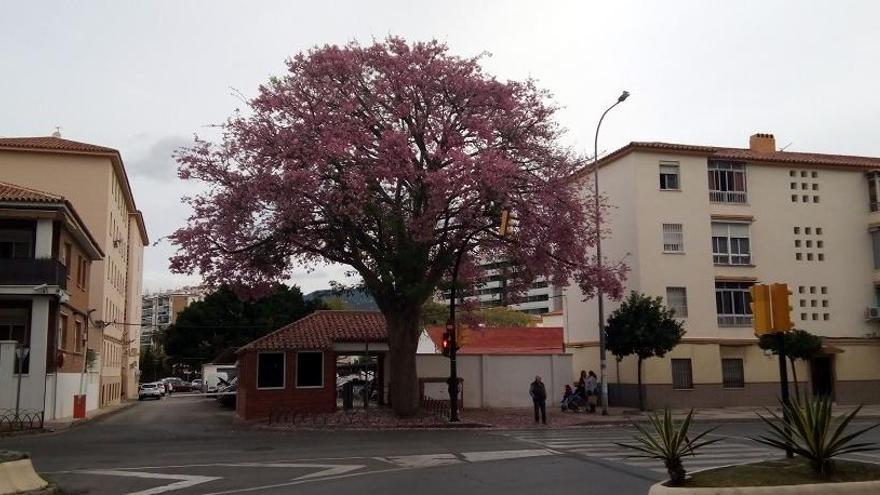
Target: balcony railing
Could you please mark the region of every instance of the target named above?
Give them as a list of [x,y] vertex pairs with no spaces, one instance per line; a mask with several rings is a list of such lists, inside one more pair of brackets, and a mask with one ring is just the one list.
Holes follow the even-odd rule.
[[717,318],[718,325],[722,327],[732,327],[751,326],[752,322],[752,315],[718,315]]
[[747,192],[741,191],[720,191],[710,190],[710,201],[714,203],[729,203],[742,204],[747,203]]
[[44,284],[58,286],[63,289],[67,289],[67,268],[55,259],[45,258],[47,259],[0,259],[0,285],[39,285]]

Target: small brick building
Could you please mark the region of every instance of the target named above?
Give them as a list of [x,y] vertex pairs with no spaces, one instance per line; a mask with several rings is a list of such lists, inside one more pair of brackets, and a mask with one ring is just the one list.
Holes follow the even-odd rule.
[[275,411],[283,410],[310,413],[335,411],[337,406],[336,373],[337,355],[377,355],[378,359],[376,382],[379,386],[380,403],[384,397],[386,374],[387,330],[385,319],[379,311],[326,311],[315,312],[238,349],[238,389],[236,405],[236,418],[247,421],[267,418]]

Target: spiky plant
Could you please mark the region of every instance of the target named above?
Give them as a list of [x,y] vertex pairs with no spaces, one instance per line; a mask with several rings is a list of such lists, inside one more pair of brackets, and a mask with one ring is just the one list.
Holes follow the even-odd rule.
[[675,422],[670,411],[667,407],[662,414],[648,414],[650,429],[634,422],[634,426],[640,434],[633,437],[640,444],[636,445],[617,443],[617,445],[641,452],[628,457],[657,459],[664,463],[670,478],[669,484],[675,486],[681,485],[685,481],[686,473],[682,461],[683,456],[696,455],[696,450],[721,440],[721,438],[700,441],[706,435],[717,428],[711,428],[690,438],[688,434],[694,412],[692,408],[682,422]]
[[[802,402],[795,398],[782,405],[784,413],[782,417],[767,408],[770,418],[757,414],[769,427],[768,434],[752,439],[760,443],[784,450],[791,449],[793,453],[807,459],[814,471],[819,477],[826,478],[834,472],[834,458],[843,455],[880,449],[876,442],[864,442],[852,443],[855,439],[880,425],[876,424],[847,433],[847,428],[862,408],[861,404],[849,413],[833,417],[831,398],[821,395]],[[788,417],[788,427],[785,426],[784,417]]]

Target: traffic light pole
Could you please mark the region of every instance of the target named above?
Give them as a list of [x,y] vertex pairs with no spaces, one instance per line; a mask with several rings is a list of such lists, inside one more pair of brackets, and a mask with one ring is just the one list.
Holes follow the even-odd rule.
[[449,345],[450,375],[448,379],[448,388],[450,399],[450,422],[460,422],[458,407],[459,391],[459,379],[457,373],[457,334],[455,309],[457,294],[457,281],[459,269],[465,250],[463,246],[458,254],[453,268],[450,295],[450,312],[446,327],[449,337]]
[[[783,417],[784,427],[787,435],[790,430],[788,412],[787,408],[789,404],[789,395],[785,348],[785,332],[777,331],[776,334],[779,362],[779,368],[781,391],[781,398],[783,405]],[[790,444],[787,444],[786,455],[789,458],[793,458],[793,453]]]

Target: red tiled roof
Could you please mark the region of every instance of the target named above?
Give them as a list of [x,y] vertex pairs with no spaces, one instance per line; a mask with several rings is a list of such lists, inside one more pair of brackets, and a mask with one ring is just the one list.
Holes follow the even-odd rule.
[[24,187],[4,182],[0,182],[0,201],[32,202],[39,203],[56,203],[64,201],[64,197],[39,190]]
[[117,153],[117,150],[111,148],[69,140],[52,136],[40,136],[38,137],[20,137],[0,138],[0,148],[26,149],[41,150],[50,150],[91,153]]
[[[458,354],[546,354],[561,353],[563,349],[563,329],[559,327],[482,327],[470,329],[467,334],[466,341],[459,349]],[[431,326],[426,329],[436,348],[440,350],[442,343],[442,338],[445,328],[440,326]]]
[[378,343],[387,341],[387,328],[384,316],[379,311],[354,311],[320,310],[249,343],[238,350],[238,354],[248,350],[258,350],[329,349],[336,343],[357,342]]
[[[871,157],[801,152],[790,152],[784,151],[762,152],[755,151],[748,148],[737,148],[658,142],[642,142],[634,141],[606,155],[599,160],[600,167],[620,158],[634,151],[647,151],[702,155],[709,158],[755,162],[770,164],[851,168],[869,170],[875,170],[880,169],[880,157]],[[579,177],[592,170],[592,166],[588,166],[575,173],[573,177]]]

